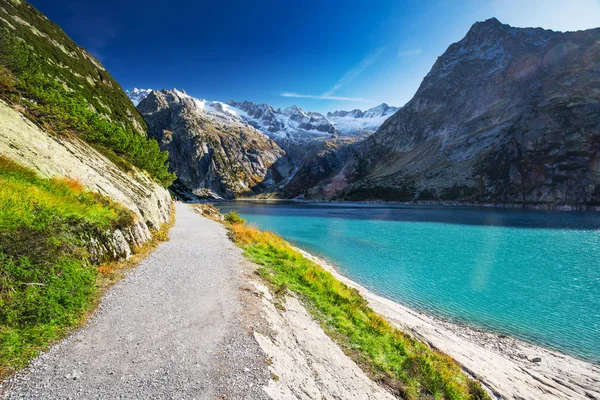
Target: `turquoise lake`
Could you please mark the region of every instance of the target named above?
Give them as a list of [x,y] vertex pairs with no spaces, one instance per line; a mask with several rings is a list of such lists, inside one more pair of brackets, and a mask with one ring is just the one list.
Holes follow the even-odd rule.
[[488,209],[402,206],[307,204],[236,202],[217,204],[223,213],[235,208],[246,219],[260,228],[274,231],[301,248],[320,256],[337,266],[340,272],[375,292],[409,307],[452,320],[462,322],[520,338],[600,363],[600,215],[592,213],[524,211]]

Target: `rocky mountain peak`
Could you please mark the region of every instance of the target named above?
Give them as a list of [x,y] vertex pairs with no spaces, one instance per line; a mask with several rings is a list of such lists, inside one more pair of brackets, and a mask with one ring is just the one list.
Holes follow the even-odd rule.
[[276,143],[242,119],[233,107],[224,103],[195,98],[178,89],[153,90],[138,104],[138,109],[146,120],[149,130],[149,135],[157,140],[162,148],[169,151],[169,162],[173,169],[177,171],[178,179],[174,188],[181,197],[189,199],[209,197],[233,198],[245,193],[259,192],[273,183],[270,168],[284,153]]
[[357,153],[357,158],[344,167],[348,182],[353,182],[343,190],[348,199],[383,198],[393,200],[434,199],[491,202],[509,202],[537,207],[560,205],[576,206],[594,204],[600,201],[600,168],[596,160],[599,156],[600,118],[600,78],[595,67],[600,56],[600,29],[564,33],[536,28],[515,28],[491,19],[474,25],[462,40],[451,45],[436,62],[412,99],[382,125],[377,132],[366,140]]
[[135,89],[125,91],[127,95],[131,100],[136,107],[151,91],[152,93],[152,89],[143,89],[133,88]]

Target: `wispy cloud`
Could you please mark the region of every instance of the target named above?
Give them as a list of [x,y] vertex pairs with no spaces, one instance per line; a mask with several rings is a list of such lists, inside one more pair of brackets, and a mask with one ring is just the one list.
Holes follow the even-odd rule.
[[419,48],[415,48],[413,49],[399,49],[397,55],[398,53],[398,57],[402,58],[416,56],[421,54],[423,49]]
[[355,67],[351,69],[338,80],[330,89],[325,92],[322,96],[331,96],[341,88],[342,86],[355,79],[366,69],[375,62],[376,59],[382,54],[385,49],[383,48],[379,48],[374,51],[361,60]]
[[334,95],[341,87],[357,78],[362,72],[375,62],[378,57],[384,52],[385,48],[378,48],[365,57],[355,66],[344,74],[334,85],[321,95],[301,94],[290,92],[285,92],[280,95],[283,97],[306,98],[313,99],[346,101],[367,102],[372,102],[372,100],[361,98],[338,96]]
[[345,101],[368,102],[372,102],[372,100],[361,98],[337,96],[313,95],[301,94],[289,92],[285,92],[281,94],[282,97],[301,98],[319,99],[324,100],[336,100]]

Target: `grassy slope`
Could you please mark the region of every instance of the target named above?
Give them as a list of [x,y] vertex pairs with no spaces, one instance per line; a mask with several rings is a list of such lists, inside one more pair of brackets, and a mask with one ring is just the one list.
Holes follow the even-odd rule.
[[327,334],[337,341],[347,354],[374,378],[398,390],[401,395],[409,399],[424,398],[449,399],[488,399],[487,395],[478,382],[468,378],[450,357],[429,347],[408,335],[392,327],[387,321],[372,310],[358,292],[335,279],[332,275],[317,264],[305,258],[280,237],[268,232],[263,232],[246,225],[236,214],[228,214],[225,219],[235,242],[244,249],[245,255],[263,267],[259,273],[275,287],[275,291],[281,293],[288,289],[300,295],[305,301],[311,314],[320,322]]
[[96,59],[77,45],[55,24],[26,2],[19,0],[4,1],[0,7],[0,97],[20,107],[22,112],[48,131],[63,135],[76,134],[96,147],[125,169],[132,164],[145,170],[166,187],[175,179],[174,175],[168,172],[167,152],[161,152],[157,142],[146,138],[146,126],[142,117],[118,84]]
[[66,333],[68,329],[79,325],[93,306],[97,297],[101,274],[90,260],[86,245],[90,236],[100,238],[107,231],[130,226],[134,217],[130,211],[99,195],[86,191],[75,181],[64,179],[46,179],[37,177],[35,173],[5,158],[0,155],[0,378],[21,367],[50,343]]

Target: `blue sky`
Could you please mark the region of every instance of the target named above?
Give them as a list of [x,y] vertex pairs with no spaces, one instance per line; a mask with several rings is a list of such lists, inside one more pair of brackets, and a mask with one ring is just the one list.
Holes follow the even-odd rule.
[[225,101],[230,100],[264,102],[278,108],[296,104],[307,110],[326,112],[339,109],[369,108],[383,102],[400,107],[410,99],[435,61],[450,44],[461,39],[474,22],[493,17],[514,26],[535,26],[562,31],[600,27],[600,0],[444,0],[304,1],[264,0],[247,1],[89,0],[29,0],[32,4],[63,28],[75,41],[95,54],[124,88],[182,88],[195,97]]

